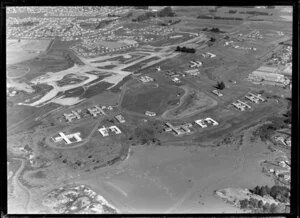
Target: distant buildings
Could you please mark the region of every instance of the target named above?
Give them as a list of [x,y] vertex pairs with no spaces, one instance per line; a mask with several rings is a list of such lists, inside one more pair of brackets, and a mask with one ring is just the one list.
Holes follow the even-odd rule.
[[80,110],[74,111],[76,110],[72,110],[71,113],[64,113],[64,115],[65,119],[69,122],[71,122],[75,119],[81,119],[80,113],[79,115]]
[[200,71],[197,69],[191,69],[193,70],[189,70],[185,71],[185,73],[193,76],[196,76],[200,74]]
[[71,144],[77,142],[82,141],[82,138],[80,136],[81,133],[79,132],[67,135],[66,136],[63,132],[59,132],[59,136],[54,138],[52,136],[52,140],[56,143],[57,142],[63,141],[61,140],[65,141],[66,144]]
[[[164,130],[167,132],[172,132],[176,135],[183,135],[188,134],[192,132],[190,128],[193,126],[192,123],[186,123],[179,125],[173,125],[170,123],[168,121],[165,125],[168,127]],[[215,126],[219,125],[219,123],[213,119],[209,117],[204,119],[195,120],[195,123],[203,128],[209,127],[208,126],[208,124]]]
[[121,115],[116,115],[115,118],[119,121],[117,122],[124,123],[126,122],[123,116]]
[[249,95],[246,95],[245,98],[257,104],[258,103],[263,102],[266,100],[262,98],[261,95],[257,94],[259,95],[252,94],[254,93],[249,92]]
[[104,115],[105,115],[105,113],[99,106],[95,105],[96,106],[87,109],[90,114],[94,117],[96,117],[99,115],[97,114]]
[[208,124],[212,124],[214,126],[219,125],[219,123],[211,118],[208,117],[208,118],[203,119],[195,120],[195,123],[202,127],[203,128],[209,127],[206,125]]
[[152,117],[157,115],[156,114],[155,112],[147,111],[146,110],[145,115]]
[[279,86],[283,87],[288,85],[290,82],[291,81],[284,76],[284,75],[277,73],[278,72],[278,68],[262,66],[263,67],[261,67],[249,74],[248,79],[254,82],[260,83],[261,84],[265,84]]
[[216,89],[217,90],[214,90],[211,92],[219,97],[223,96],[223,95],[220,91]]
[[190,61],[191,65],[190,66],[191,68],[198,67],[202,66],[202,62],[198,61]]
[[175,133],[177,135],[182,135],[186,134],[191,133],[191,130],[188,128],[192,127],[192,124],[190,123],[188,123],[176,126],[173,125],[168,122],[165,124],[168,128],[165,129],[166,132],[170,132],[171,131]]
[[216,55],[212,53],[208,52],[205,53],[201,55],[205,58],[209,58],[207,57],[212,58],[216,57]]
[[98,129],[98,130],[104,137],[109,136],[109,131],[114,132],[116,134],[120,134],[122,133],[120,129],[116,126],[112,126],[108,127],[103,126],[103,127]]
[[[248,94],[244,96],[244,98],[252,102],[257,104],[261,102],[265,102],[266,101],[263,97],[262,98],[260,94],[254,94],[250,92],[248,92]],[[232,105],[237,109],[241,111],[245,111],[247,109],[245,108],[251,109],[251,106],[245,102],[240,100],[238,100],[232,103]]]
[[232,103],[232,105],[236,108],[241,111],[245,111],[246,108],[250,109],[251,107],[251,106],[240,100],[236,100],[238,101]]
[[172,77],[172,81],[176,83],[180,83],[181,81],[178,77],[174,77],[173,79]]
[[142,83],[152,82],[155,80],[151,77],[147,76],[141,76],[140,79],[140,81],[144,82]]

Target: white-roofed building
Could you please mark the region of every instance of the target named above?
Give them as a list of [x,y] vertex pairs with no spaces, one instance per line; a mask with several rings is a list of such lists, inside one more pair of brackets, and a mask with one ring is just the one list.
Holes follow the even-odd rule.
[[275,85],[284,86],[288,85],[290,82],[290,80],[286,78],[284,77],[286,76],[276,73],[270,73],[258,71],[253,71],[249,76],[248,78],[251,80],[265,84]]

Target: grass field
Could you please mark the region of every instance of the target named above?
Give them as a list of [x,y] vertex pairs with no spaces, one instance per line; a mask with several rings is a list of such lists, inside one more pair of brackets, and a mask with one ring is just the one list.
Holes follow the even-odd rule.
[[26,61],[36,57],[40,55],[40,53],[46,51],[46,50],[51,42],[51,40],[19,40],[21,41],[15,40],[7,40],[6,61],[7,64],[14,64]]
[[83,125],[79,125],[75,127],[69,129],[68,132],[73,133],[79,132],[82,134],[80,135],[82,139],[84,139],[90,135],[92,130],[93,130],[94,126],[95,128],[96,122],[94,121],[90,121],[92,122],[85,122],[85,124]]
[[109,87],[113,84],[106,82],[101,82],[88,88],[82,96],[82,98],[89,98],[93,96],[97,95],[103,92]]
[[146,110],[155,112],[158,114],[160,114],[168,108],[170,102],[174,101],[178,101],[180,97],[176,97],[178,93],[182,94],[183,90],[177,87],[166,85],[162,85],[157,88],[150,87],[146,86],[140,86],[127,91],[125,95],[121,104],[122,107],[130,111],[136,112],[144,114]]
[[27,67],[23,65],[9,65],[11,66],[7,66],[7,76],[10,78],[17,78],[22,77],[27,74],[30,70],[29,67]]
[[216,105],[218,101],[213,100],[213,99],[202,92],[199,92],[195,90],[189,89],[187,89],[187,93],[182,99],[181,105],[169,111],[168,112],[166,117],[171,118],[182,118],[199,112],[205,110],[205,109]]

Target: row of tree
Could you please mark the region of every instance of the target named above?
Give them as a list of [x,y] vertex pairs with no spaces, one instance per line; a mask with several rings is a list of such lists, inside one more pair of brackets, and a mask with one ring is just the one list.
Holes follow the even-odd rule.
[[194,53],[197,51],[193,48],[189,48],[177,46],[175,51],[185,52],[190,53]]
[[269,195],[275,199],[281,202],[285,203],[289,201],[290,193],[290,189],[285,186],[281,186],[275,185],[271,187],[271,188],[267,186],[256,186],[254,189],[250,190],[253,194],[256,194],[262,196]]
[[248,199],[240,200],[240,208],[243,209],[249,209],[257,211],[261,211],[265,213],[277,213],[284,212],[282,207],[279,206],[274,203],[271,204],[267,203],[264,204],[262,200],[260,200],[253,198]]

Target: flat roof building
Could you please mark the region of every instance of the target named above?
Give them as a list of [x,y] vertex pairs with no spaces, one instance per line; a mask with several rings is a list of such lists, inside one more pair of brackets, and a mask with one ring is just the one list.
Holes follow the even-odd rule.
[[77,112],[79,111],[75,111],[73,110],[69,113],[64,113],[64,115],[65,119],[69,122],[73,122],[71,121],[75,119],[80,119],[81,117],[79,113]]
[[79,132],[71,134],[69,134],[67,135],[62,132],[59,132],[59,136],[51,139],[55,142],[65,141],[66,144],[73,144],[71,143],[82,141],[82,138],[80,136],[81,133]]
[[155,112],[147,111],[146,110],[145,115],[152,117],[152,116],[156,116],[156,113]]
[[116,134],[120,134],[122,133],[120,129],[116,126],[115,125],[113,126],[107,127],[103,126],[103,127],[98,129],[98,130],[104,137],[109,136],[109,131],[114,132]]
[[121,123],[125,123],[126,122],[123,116],[121,115],[116,115],[115,118]]
[[264,81],[276,83],[281,84],[287,84],[290,82],[284,77],[286,76],[276,73],[269,73],[258,71],[253,71],[249,76],[248,78],[252,80],[261,82]]
[[97,114],[105,115],[105,113],[99,106],[95,105],[94,107],[90,108],[88,108],[88,112],[94,117],[96,117],[99,115]]

